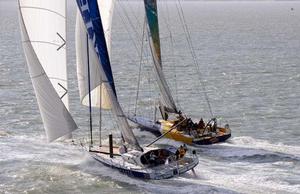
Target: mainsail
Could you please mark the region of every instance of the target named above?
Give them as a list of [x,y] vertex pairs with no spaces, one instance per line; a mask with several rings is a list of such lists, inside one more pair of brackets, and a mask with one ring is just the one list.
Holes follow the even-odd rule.
[[[96,0],[85,0],[87,1],[76,0],[82,17],[85,24],[86,29],[89,39],[89,44],[93,46],[93,50],[97,55],[99,62],[99,72],[104,86],[105,86],[109,101],[113,112],[116,117],[118,125],[121,130],[122,136],[125,142],[127,143],[135,149],[142,150],[138,143],[129,125],[125,116],[117,99],[114,81],[111,69],[109,57],[103,26],[102,19],[100,16],[98,5]],[[102,11],[101,7],[100,11]]]
[[78,128],[68,110],[68,96],[65,41],[66,33],[66,0],[19,0],[20,18],[20,22],[22,37],[23,47],[25,54],[30,75],[32,81],[47,137],[49,142],[53,141],[58,138],[69,134],[74,130]]
[[167,112],[177,113],[178,111],[177,109],[170,90],[169,88],[163,72],[162,70],[161,53],[160,46],[159,27],[158,20],[157,5],[157,1],[155,0],[144,0],[144,3],[146,15],[148,26],[148,31],[150,35],[150,46],[153,58],[156,75],[156,77],[162,98],[162,103]]
[[[86,106],[89,106],[89,91],[88,87],[90,84],[91,90],[91,107],[100,107],[103,109],[111,109],[111,107],[105,87],[101,80],[99,67],[100,65],[97,55],[94,49],[92,44],[88,44],[86,32],[86,28],[84,24],[83,20],[79,11],[78,10],[76,21],[76,33],[75,37],[76,41],[76,53],[77,73],[79,89],[81,103]],[[98,5],[101,10],[101,15],[104,33],[107,44],[107,48],[110,56],[111,46],[111,26],[114,7],[115,0],[106,0],[104,1],[98,0]],[[88,57],[89,57],[90,75],[89,85],[88,80],[87,63]],[[89,56],[87,54],[87,46],[89,46]],[[100,99],[102,103],[100,104]]]

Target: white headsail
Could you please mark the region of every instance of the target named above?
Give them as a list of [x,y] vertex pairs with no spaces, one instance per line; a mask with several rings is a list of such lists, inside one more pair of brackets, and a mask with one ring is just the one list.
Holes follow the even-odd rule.
[[[76,21],[76,36],[75,34],[76,42],[76,53],[77,73],[79,89],[81,103],[86,106],[89,106],[88,83],[87,60],[87,39],[86,28],[84,24],[83,20],[79,11],[78,10]],[[111,106],[109,102],[108,97],[107,91],[99,74],[99,66],[100,66],[97,54],[94,50],[94,46],[89,44],[89,57],[90,71],[91,103],[91,107],[100,107],[106,109],[111,109]],[[115,0],[106,0],[104,1],[98,0],[98,5],[101,10],[100,14],[102,19],[103,28],[107,45],[107,48],[110,56],[111,50],[111,26]],[[102,91],[101,98],[100,97],[100,90]],[[100,98],[102,102],[101,107],[100,104]]]
[[66,0],[19,0],[20,18],[20,22],[23,46],[31,79],[32,81],[41,115],[46,132],[47,138],[49,142],[53,141],[58,138],[71,133],[74,130],[78,128],[74,121],[68,110],[69,103],[68,100],[67,74],[66,65],[66,50],[65,46],[66,28]]

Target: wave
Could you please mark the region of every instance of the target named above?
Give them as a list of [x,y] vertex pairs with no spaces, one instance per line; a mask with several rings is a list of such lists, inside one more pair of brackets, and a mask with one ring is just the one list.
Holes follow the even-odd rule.
[[283,154],[287,156],[290,156],[294,158],[300,158],[300,146],[296,146],[286,145],[282,143],[271,143],[265,140],[257,139],[247,136],[242,136],[240,137],[235,137],[231,139],[228,143],[224,143],[224,145],[226,145],[236,147],[250,148],[252,149],[261,150],[274,153]]
[[[134,189],[134,190],[138,189],[139,193],[143,192],[148,193],[164,193],[169,194],[177,193],[181,194],[186,193],[200,193],[198,194],[205,193],[221,193],[230,194],[235,192],[228,189],[220,188],[214,186],[201,183],[200,182],[196,183],[192,183],[186,184],[185,178],[180,177],[175,177],[171,179],[161,180],[143,180],[134,178],[130,178],[126,175],[121,173],[118,171],[105,166],[89,157],[87,157],[85,161],[80,165],[80,169],[86,173],[94,175],[99,177],[104,180],[109,181],[109,180],[113,181],[120,186],[124,186],[128,189]],[[194,176],[189,173],[185,173],[184,176],[188,178],[194,178]]]
[[11,133],[7,131],[4,131],[0,130],[0,137],[6,137],[10,135]]
[[300,156],[300,146],[296,146],[286,145],[282,143],[276,143],[276,144],[268,142],[269,141],[259,139],[255,139],[252,137],[246,136],[243,136],[239,137],[235,137],[230,140],[228,144],[236,145],[241,146],[250,147],[261,148],[275,152],[280,152],[289,154],[293,154],[299,156]]
[[[300,163],[300,147],[296,146],[285,145],[280,143],[276,144],[271,143],[265,140],[255,139],[251,137],[244,136],[240,137],[235,137],[224,143],[202,146],[197,146],[197,152],[201,158],[201,156],[208,157],[214,157],[214,159],[223,159],[228,160],[232,162],[239,162],[262,163],[267,163],[271,162],[272,163],[281,161],[284,162],[291,162]],[[194,147],[189,147],[192,149]]]
[[[45,144],[46,140],[44,136],[34,136],[12,135],[5,139],[4,151],[8,154],[0,162],[5,167],[13,163],[21,166],[21,162],[25,162],[34,166],[38,166],[48,168],[44,173],[49,173],[54,177],[62,177],[64,173],[71,175],[73,181],[85,179],[95,190],[98,185],[90,182],[102,182],[108,185],[113,189],[120,188],[127,191],[151,193],[231,193],[239,192],[258,193],[266,190],[272,192],[284,191],[292,193],[296,193],[300,186],[296,181],[299,177],[296,172],[294,174],[290,169],[299,169],[299,147],[280,144],[274,144],[267,141],[245,136],[241,137],[234,137],[228,142],[214,145],[193,147],[192,145],[188,147],[197,151],[200,163],[195,169],[197,176],[195,176],[190,172],[168,180],[155,181],[155,180],[148,181],[130,178],[116,170],[104,166],[91,158],[77,147],[69,144],[61,143],[57,143]],[[164,145],[180,146],[182,143],[167,139],[163,139],[158,142]],[[30,174],[31,167],[27,168],[26,173]]]

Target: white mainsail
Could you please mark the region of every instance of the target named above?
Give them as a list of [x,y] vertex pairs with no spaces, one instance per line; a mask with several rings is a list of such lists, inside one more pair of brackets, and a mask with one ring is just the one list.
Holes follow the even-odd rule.
[[[83,20],[79,11],[78,10],[76,21],[76,33],[75,37],[76,41],[76,55],[77,73],[79,89],[81,103],[86,106],[89,106],[89,98],[88,77],[87,66],[86,66],[88,58],[87,53],[87,46],[88,44],[86,30]],[[99,66],[100,66],[97,54],[94,50],[93,45],[89,44],[89,59],[90,71],[91,103],[91,107],[100,107],[103,109],[111,109],[108,97],[107,90],[99,74]],[[98,6],[101,11],[100,13],[102,20],[103,28],[107,45],[108,52],[110,56],[111,50],[111,28],[113,12],[114,8],[115,0],[106,0],[104,1],[98,0]],[[101,100],[101,107],[100,104],[100,98]]]
[[163,72],[162,70],[161,53],[160,46],[159,27],[158,20],[157,5],[157,1],[155,0],[144,0],[145,9],[148,26],[149,37],[150,41],[149,40],[152,56],[153,56],[154,66],[156,78],[162,97],[162,103],[164,106],[163,108],[168,112],[170,112],[177,113],[177,109],[170,90]]
[[69,135],[74,130],[78,128],[68,110],[69,103],[68,98],[67,73],[66,66],[66,50],[65,46],[66,28],[66,0],[19,0],[20,18],[20,22],[23,46],[31,79],[32,81],[41,115],[46,133],[47,138],[49,142],[65,135]]

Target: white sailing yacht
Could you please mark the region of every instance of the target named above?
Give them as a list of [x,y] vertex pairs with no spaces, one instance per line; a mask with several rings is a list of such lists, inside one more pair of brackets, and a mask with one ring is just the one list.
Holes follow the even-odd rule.
[[[110,136],[109,146],[93,146],[92,128],[90,128],[90,144],[81,144],[91,155],[95,159],[103,164],[116,169],[131,176],[148,179],[158,179],[169,178],[192,169],[198,164],[198,159],[196,155],[190,156],[182,146],[179,150],[173,147],[167,148],[155,148],[148,146],[142,148],[139,144],[127,122],[126,118],[118,101],[111,69],[109,56],[110,44],[106,45],[106,39],[110,39],[110,32],[105,34],[105,30],[110,29],[113,6],[113,1],[102,1],[98,4],[96,0],[87,0],[85,1],[77,0],[79,12],[77,16],[76,42],[78,71],[80,75],[84,75],[83,80],[79,79],[79,83],[80,95],[82,104],[90,106],[90,112],[92,106],[102,108],[111,109],[116,119],[123,140],[121,146],[113,146],[112,136]],[[74,131],[77,127],[68,109],[66,58],[65,40],[66,34],[66,0],[19,0],[20,21],[23,46],[30,75],[34,88],[46,133],[49,142],[53,141]]]
[[[212,118],[206,125],[202,119],[201,119],[199,123],[194,122],[180,111],[177,107],[170,90],[163,72],[162,67],[160,43],[158,17],[157,0],[144,0],[145,11],[149,37],[150,48],[153,60],[154,70],[161,96],[159,108],[163,119],[157,121],[140,116],[133,115],[127,118],[138,125],[138,126],[155,134],[162,135],[168,138],[183,142],[187,144],[211,144],[221,142],[227,140],[231,135],[231,131],[228,124],[223,127],[217,126],[217,118]],[[169,115],[174,116],[170,120]]]

